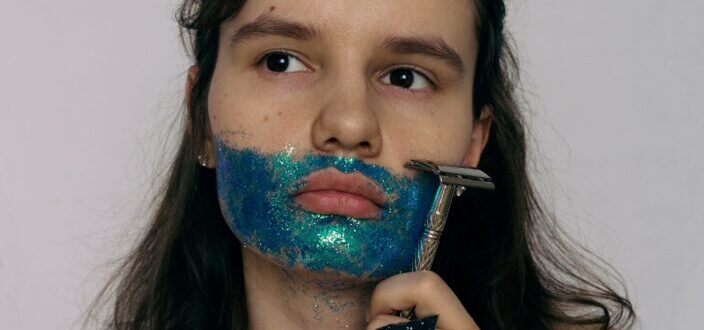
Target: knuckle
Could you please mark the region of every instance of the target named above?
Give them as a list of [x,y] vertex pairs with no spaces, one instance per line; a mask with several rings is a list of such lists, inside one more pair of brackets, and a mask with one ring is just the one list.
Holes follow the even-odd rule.
[[418,281],[418,286],[421,292],[426,294],[430,294],[435,292],[439,289],[444,289],[445,283],[441,277],[437,273],[430,271],[420,271],[418,275],[419,276]]
[[375,301],[379,299],[379,296],[383,295],[389,290],[397,283],[402,280],[405,273],[401,274],[397,274],[389,277],[377,283],[373,290],[371,294],[370,301]]

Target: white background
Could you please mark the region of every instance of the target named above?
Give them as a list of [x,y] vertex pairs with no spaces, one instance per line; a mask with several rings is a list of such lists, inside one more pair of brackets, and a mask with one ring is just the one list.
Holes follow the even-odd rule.
[[[0,15],[0,328],[5,329],[73,329],[110,268],[113,259],[124,254],[149,205],[145,199],[159,169],[169,160],[163,145],[172,141],[188,62],[180,45],[173,16],[175,1],[139,1],[4,1]],[[701,140],[704,136],[704,19],[704,1],[607,0],[574,1],[512,1],[509,22],[519,47],[531,129],[539,154],[533,154],[535,177],[548,202],[574,235],[615,265],[624,274],[643,329],[701,329],[704,288],[704,223],[704,158]]]

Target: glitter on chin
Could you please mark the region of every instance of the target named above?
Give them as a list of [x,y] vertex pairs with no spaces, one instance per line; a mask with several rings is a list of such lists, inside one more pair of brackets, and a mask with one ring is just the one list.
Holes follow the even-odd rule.
[[[250,148],[238,149],[232,147],[216,136],[217,157],[216,176],[218,197],[223,215],[232,231],[244,245],[284,267],[331,274],[353,279],[376,280],[410,270],[417,246],[423,230],[423,224],[435,194],[438,184],[437,178],[430,173],[418,173],[412,177],[392,174],[389,170],[381,166],[366,163],[356,158],[318,154],[295,155],[295,148],[290,145],[275,153],[261,153]],[[294,206],[293,199],[290,193],[302,187],[301,179],[313,172],[332,166],[343,173],[359,172],[379,184],[386,197],[392,197],[381,209],[380,218],[371,220],[354,218],[342,215],[313,213]]]

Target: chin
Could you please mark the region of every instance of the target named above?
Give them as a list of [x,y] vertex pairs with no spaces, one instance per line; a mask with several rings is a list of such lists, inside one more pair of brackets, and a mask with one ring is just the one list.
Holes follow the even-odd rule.
[[[407,267],[401,267],[397,269],[393,269],[382,267],[383,261],[379,261],[378,266],[367,269],[361,269],[357,267],[339,267],[341,258],[331,258],[327,260],[321,256],[317,258],[302,258],[301,249],[297,247],[291,248],[287,251],[279,251],[275,254],[271,251],[262,251],[254,245],[243,244],[244,248],[248,249],[260,258],[269,262],[280,269],[288,276],[294,276],[299,281],[303,280],[310,284],[331,289],[342,289],[346,287],[354,287],[372,285],[388,277],[408,270],[411,266],[410,261]],[[350,254],[342,254],[342,259],[346,261]],[[355,263],[359,264],[359,260],[348,260],[351,264]],[[369,255],[365,263],[369,263]],[[325,256],[324,251],[320,253]]]

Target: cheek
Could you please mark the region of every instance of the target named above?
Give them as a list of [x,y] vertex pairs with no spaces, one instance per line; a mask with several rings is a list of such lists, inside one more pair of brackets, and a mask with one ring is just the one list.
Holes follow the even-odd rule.
[[444,141],[437,146],[437,150],[443,154],[441,158],[451,164],[460,164],[468,151],[470,146],[472,130],[472,121],[471,116],[465,116],[461,120],[449,121],[439,133],[438,141]]
[[426,159],[445,164],[460,164],[470,145],[472,129],[472,116],[470,111],[463,111],[459,110],[471,106],[462,104],[446,104],[440,105],[436,104],[420,110],[421,115],[410,116],[405,120],[393,117],[385,118],[386,138],[384,145],[386,151],[394,154],[391,158],[404,162],[410,159]]
[[271,93],[260,92],[236,82],[219,82],[214,79],[208,99],[209,105],[209,112],[213,133],[233,145],[244,147],[251,147],[256,146],[258,150],[270,152],[286,144],[295,144],[308,136],[304,134],[306,125],[305,117],[292,115],[298,112],[292,109],[301,106],[291,102],[283,102],[280,98],[272,97]]

